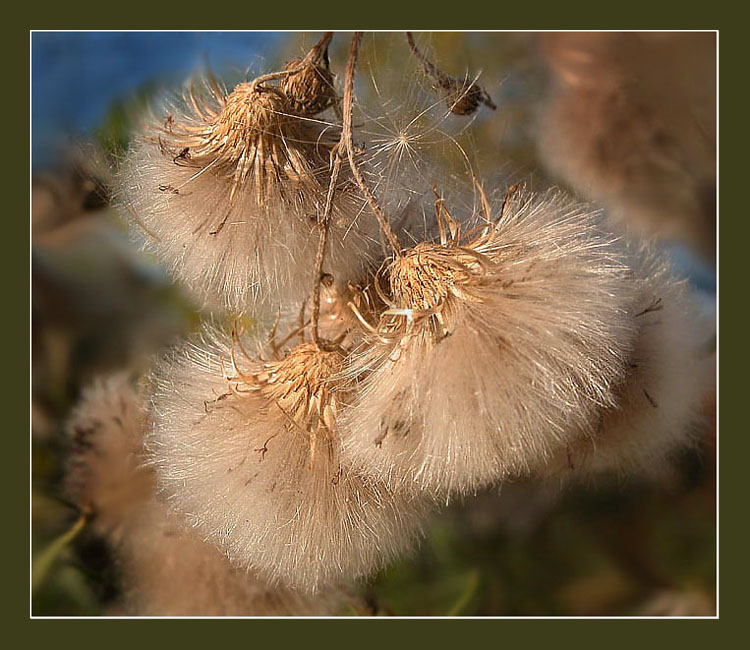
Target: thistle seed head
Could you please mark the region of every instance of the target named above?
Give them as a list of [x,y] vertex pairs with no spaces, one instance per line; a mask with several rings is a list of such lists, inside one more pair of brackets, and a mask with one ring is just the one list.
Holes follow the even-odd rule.
[[218,545],[238,567],[256,572],[272,584],[279,582],[307,591],[317,591],[328,585],[352,580],[381,568],[383,563],[408,549],[417,536],[427,503],[388,491],[382,483],[363,479],[342,462],[340,436],[336,406],[342,398],[345,385],[332,376],[342,359],[337,353],[321,352],[305,341],[294,347],[282,358],[265,363],[249,358],[247,373],[235,368],[234,377],[227,377],[226,358],[236,359],[235,349],[243,345],[236,335],[233,342],[211,335],[198,346],[191,344],[164,361],[157,370],[154,403],[154,424],[148,445],[160,488],[174,511],[194,525],[202,537]]
[[335,614],[340,605],[340,593],[336,590],[327,590],[313,596],[281,586],[271,586],[256,573],[235,567],[220,550],[189,528],[160,501],[153,496],[139,511],[122,542],[116,546],[118,565],[122,572],[122,600],[119,605],[127,616],[319,616]]
[[598,215],[555,192],[539,197],[524,192],[507,198],[495,218],[487,205],[485,219],[462,235],[459,221],[452,220],[439,197],[436,203],[440,240],[421,243],[402,253],[388,267],[389,283],[373,283],[387,307],[382,311],[370,345],[352,355],[353,374],[362,368],[354,403],[342,412],[339,424],[346,460],[356,471],[388,481],[392,487],[423,490],[443,498],[535,471],[581,432],[593,430],[603,407],[615,406],[615,387],[623,380],[636,332],[630,311],[635,289],[627,263],[613,236],[600,229]]
[[[152,120],[145,135],[133,144],[119,170],[117,195],[147,247],[156,253],[169,270],[208,309],[228,309],[237,314],[258,303],[298,303],[307,296],[312,279],[318,233],[314,231],[325,202],[331,179],[330,154],[338,138],[335,129],[317,120],[304,119],[293,114],[287,97],[274,81],[283,73],[271,73],[227,92],[210,76],[169,109],[167,119]],[[361,201],[346,170],[338,176],[331,208],[325,269],[345,281],[357,279],[369,262],[376,225],[360,215]]]
[[92,509],[94,517],[89,525],[93,533],[104,538],[117,563],[120,593],[116,606],[124,614],[138,616],[200,616],[333,615],[339,605],[339,593],[328,590],[314,598],[291,589],[270,586],[256,574],[233,567],[221,551],[191,530],[157,498],[152,470],[145,462],[144,438],[150,426],[144,392],[134,388],[123,373],[99,380],[87,388],[69,423],[72,451],[66,483],[68,494],[82,509]]
[[617,404],[602,411],[600,421],[594,431],[584,431],[546,465],[544,473],[558,480],[588,480],[593,476],[605,473],[624,475],[628,474],[659,475],[681,449],[693,446],[705,428],[705,400],[715,382],[715,357],[703,348],[710,338],[712,327],[686,283],[675,275],[667,261],[649,244],[630,244],[637,296],[630,313],[638,329],[626,376],[616,388]]
[[226,174],[231,183],[231,198],[250,180],[254,180],[257,203],[261,205],[274,187],[282,187],[281,180],[297,181],[318,186],[311,168],[316,165],[315,150],[315,138],[306,133],[305,126],[292,114],[288,97],[277,88],[252,82],[240,84],[226,97],[216,95],[220,106],[216,109],[196,97],[190,89],[193,107],[199,119],[196,124],[175,122],[163,128],[159,141],[165,151],[177,164],[204,169],[210,165]]
[[90,510],[95,515],[93,531],[113,541],[117,541],[149,497],[153,488],[153,475],[143,464],[142,436],[148,424],[141,391],[133,386],[125,373],[98,379],[85,389],[67,424],[70,446],[65,485],[68,498],[83,511]]

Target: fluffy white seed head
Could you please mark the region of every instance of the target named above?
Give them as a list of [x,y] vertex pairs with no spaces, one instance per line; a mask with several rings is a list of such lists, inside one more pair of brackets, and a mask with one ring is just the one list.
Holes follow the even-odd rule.
[[201,540],[155,498],[153,470],[144,461],[143,444],[148,425],[143,391],[135,388],[123,373],[98,380],[86,389],[68,424],[73,450],[67,473],[67,491],[80,507],[92,509],[92,531],[105,538],[113,550],[121,578],[120,613],[149,616],[306,616],[335,614],[341,596],[330,590],[314,598],[285,588],[271,586],[251,572],[235,568],[216,547]]
[[613,239],[599,230],[597,215],[555,192],[538,198],[521,192],[510,201],[497,222],[480,224],[480,230],[461,238],[457,225],[437,201],[438,218],[444,218],[442,243],[422,242],[395,259],[388,269],[390,291],[381,293],[389,308],[383,313],[373,340],[354,364],[357,373],[365,373],[356,403],[344,416],[345,458],[357,468],[397,486],[410,485],[441,496],[471,491],[491,482],[526,473],[548,460],[578,429],[593,427],[602,406],[613,404],[612,388],[623,378],[635,331],[628,314],[632,298],[628,273]]
[[[173,274],[207,306],[243,311],[257,301],[273,304],[301,300],[310,289],[318,240],[317,222],[324,210],[329,183],[331,149],[338,140],[338,130],[322,122],[293,114],[294,103],[279,87],[255,82],[240,84],[228,95],[213,81],[205,83],[208,99],[197,96],[192,86],[185,101],[166,108],[160,118],[153,118],[127,154],[119,174],[119,198],[148,248],[153,249]],[[334,199],[325,271],[352,279],[367,266],[374,227],[360,212],[362,205],[346,172],[341,174]]]
[[321,352],[309,343],[301,343],[279,360],[261,362],[241,353],[240,343],[209,336],[200,346],[189,345],[158,368],[154,410],[154,428],[148,444],[160,487],[172,508],[192,521],[199,533],[225,550],[236,565],[252,569],[270,581],[314,591],[327,584],[344,582],[370,573],[409,548],[418,533],[423,506],[386,490],[384,485],[364,479],[341,464],[337,414],[350,398],[344,384],[334,378],[342,361],[338,352]]
[[704,423],[705,399],[714,386],[713,356],[706,348],[711,336],[710,324],[705,322],[686,282],[676,279],[666,261],[655,251],[644,247],[635,252],[635,281],[638,287],[638,299],[633,308],[634,320],[639,328],[627,378],[616,390],[617,407],[604,410],[596,432],[584,432],[553,460],[545,470],[545,474],[566,479],[578,479],[604,472],[621,474],[660,472],[673,453],[693,444]]

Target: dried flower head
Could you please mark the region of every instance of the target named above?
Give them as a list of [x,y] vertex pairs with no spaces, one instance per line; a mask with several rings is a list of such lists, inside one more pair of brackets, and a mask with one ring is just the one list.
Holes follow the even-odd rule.
[[353,473],[341,463],[338,413],[351,398],[348,383],[339,377],[343,356],[339,351],[323,351],[305,341],[265,362],[245,352],[245,345],[236,332],[233,342],[208,337],[200,347],[187,347],[160,367],[155,398],[155,427],[149,443],[160,485],[174,510],[189,518],[200,532],[225,550],[236,565],[252,569],[270,581],[314,591],[327,584],[347,581],[370,573],[409,547],[418,533],[422,506],[386,490],[384,486]]
[[[228,94],[210,74],[201,92],[191,85],[182,104],[171,106],[163,117],[154,120],[130,150],[119,174],[120,196],[149,247],[159,255],[174,275],[208,305],[222,304],[233,310],[244,311],[256,298],[269,302],[299,302],[310,288],[317,241],[317,227],[325,206],[331,175],[331,156],[339,137],[336,125],[305,117],[334,102],[330,85],[311,85],[310,74],[322,76],[321,51],[317,45],[300,65],[238,85]],[[363,222],[355,226],[362,204],[347,173],[337,178],[330,220],[327,272],[353,279],[367,266],[374,228]]]
[[[314,190],[319,189],[313,167],[323,163],[326,150],[332,143],[309,141],[304,123],[289,113],[291,109],[287,96],[276,87],[253,82],[240,84],[227,96],[214,89],[214,99],[219,103],[216,108],[196,97],[191,86],[190,94],[195,112],[202,119],[193,124],[173,121],[163,127],[158,141],[166,154],[171,155],[174,163],[201,170],[210,166],[224,172],[230,184],[230,202],[251,179],[256,203],[262,206],[280,178],[290,181],[293,185],[310,186]],[[219,222],[212,234],[217,234],[224,224]],[[287,147],[287,140],[294,143],[292,147]],[[279,189],[283,192],[285,186],[279,184]]]
[[410,484],[441,496],[473,490],[488,483],[528,472],[552,456],[576,431],[594,426],[601,406],[613,404],[612,388],[623,378],[635,331],[628,314],[632,294],[627,270],[612,238],[599,230],[597,216],[556,192],[539,198],[520,191],[505,203],[498,220],[491,220],[485,199],[486,221],[465,235],[439,198],[434,206],[441,236],[439,243],[423,242],[395,257],[387,268],[390,289],[386,295],[376,277],[375,288],[387,306],[371,334],[371,342],[353,362],[353,372],[364,375],[357,402],[347,411],[342,428],[347,461],[363,472],[388,479],[392,485]]
[[546,474],[569,479],[584,478],[604,471],[622,474],[662,472],[669,456],[693,443],[703,424],[703,407],[705,398],[714,383],[713,366],[714,358],[705,348],[711,333],[685,281],[677,280],[667,262],[653,249],[644,246],[634,250],[635,282],[638,288],[638,298],[633,307],[633,318],[638,328],[633,354],[628,365],[628,375],[616,389],[617,407],[604,410],[596,430],[584,432],[544,468]]

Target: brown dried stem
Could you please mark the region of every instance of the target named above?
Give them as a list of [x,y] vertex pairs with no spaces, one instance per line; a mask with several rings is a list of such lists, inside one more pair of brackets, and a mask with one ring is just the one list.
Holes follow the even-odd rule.
[[324,259],[334,195],[341,166],[341,157],[337,148],[333,158],[331,176],[323,214],[318,221],[320,233],[315,265],[311,323],[311,336],[316,346],[320,349],[331,351],[335,346],[323,341],[319,335],[320,294],[323,277],[322,267]]
[[399,256],[401,251],[401,247],[395,234],[391,228],[386,217],[373,194],[367,185],[358,167],[355,157],[355,153],[352,141],[352,115],[354,80],[357,59],[362,36],[362,32],[355,32],[352,38],[350,51],[346,69],[343,102],[343,120],[340,146],[345,147],[354,179],[365,197],[394,253]]
[[366,199],[391,247],[398,257],[402,251],[397,238],[390,226],[386,217],[362,176],[355,159],[352,138],[352,114],[354,78],[359,48],[362,36],[361,31],[353,34],[346,70],[343,104],[342,130],[339,144],[332,153],[332,165],[331,174],[324,212],[319,218],[320,235],[315,265],[311,322],[311,338],[318,348],[329,351],[337,346],[322,340],[319,334],[320,295],[323,278],[322,268],[326,249],[330,218],[343,152],[346,152],[355,180]]

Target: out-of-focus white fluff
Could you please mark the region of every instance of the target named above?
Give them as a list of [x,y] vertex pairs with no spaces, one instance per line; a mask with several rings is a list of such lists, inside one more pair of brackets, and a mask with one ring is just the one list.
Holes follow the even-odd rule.
[[366,371],[357,402],[346,412],[342,426],[346,461],[366,474],[381,477],[393,486],[411,485],[441,497],[469,492],[491,482],[526,473],[543,464],[568,443],[575,432],[596,425],[600,408],[614,404],[613,388],[624,378],[635,332],[630,313],[633,295],[621,252],[611,236],[599,230],[598,215],[555,191],[539,197],[524,193],[515,197],[492,231],[474,242],[458,242],[483,256],[486,272],[474,285],[460,288],[446,297],[442,315],[448,335],[440,340],[423,328],[390,343],[374,341],[353,364],[357,372]]
[[[236,565],[253,569],[268,580],[311,591],[332,583],[342,583],[373,572],[409,548],[418,535],[423,505],[389,492],[382,483],[366,480],[341,465],[337,426],[333,426],[326,440],[317,440],[315,455],[311,457],[310,419],[297,418],[286,404],[267,399],[262,393],[252,391],[239,395],[231,391],[224,373],[232,354],[231,343],[211,333],[199,345],[189,344],[164,361],[156,371],[153,431],[147,444],[161,490],[173,510],[189,518],[199,533],[225,550]],[[316,415],[321,402],[311,395],[311,402]],[[329,418],[329,408],[321,409],[321,421]]]
[[693,444],[703,422],[707,396],[714,386],[713,357],[706,349],[711,333],[710,323],[705,322],[686,282],[676,278],[664,258],[653,249],[644,246],[634,251],[638,298],[633,311],[638,333],[627,377],[617,389],[617,407],[604,410],[597,431],[584,433],[545,468],[544,474],[570,479],[585,478],[604,471],[622,474],[662,472],[671,454]]
[[635,33],[552,33],[540,37],[545,62],[553,77],[552,87],[540,109],[537,126],[540,155],[549,169],[587,198],[605,204],[608,214],[638,232],[682,238],[713,261],[715,256],[716,196],[716,34],[708,33],[639,34]]
[[93,509],[92,531],[106,539],[112,549],[120,570],[122,594],[117,609],[121,614],[153,616],[305,616],[334,614],[338,606],[339,594],[329,591],[315,598],[287,589],[268,585],[252,573],[236,569],[218,549],[200,539],[155,499],[153,470],[144,464],[143,441],[147,427],[144,395],[132,385],[124,373],[98,380],[86,389],[68,424],[73,449],[66,476],[68,493],[81,508],[89,507]]
[[71,450],[66,471],[66,491],[70,499],[81,509],[90,509],[94,516],[92,527],[96,533],[117,541],[122,535],[122,525],[137,511],[153,489],[153,473],[142,466],[142,444],[146,421],[143,398],[124,372],[96,380],[84,390],[79,402],[72,412],[67,424],[67,428]]
[[315,616],[334,615],[341,605],[341,594],[330,589],[314,596],[280,586],[268,584],[252,572],[236,568],[216,547],[201,540],[194,530],[186,530],[183,523],[167,510],[166,506],[152,498],[129,523],[128,532],[117,549],[123,575],[123,613],[134,615],[163,616]]
[[[323,213],[329,181],[329,159],[332,142],[324,127],[286,115],[279,132],[260,136],[291,156],[296,166],[285,162],[254,163],[263,172],[253,173],[240,182],[223,166],[180,159],[179,152],[167,147],[155,137],[142,136],[127,153],[118,176],[118,198],[146,247],[155,252],[174,277],[189,289],[203,306],[241,312],[254,305],[277,305],[284,302],[300,302],[310,290],[318,241],[317,219]],[[346,173],[342,173],[333,207],[324,271],[352,280],[368,266],[377,226],[373,219],[361,214],[363,203],[356,195]],[[186,104],[169,107],[174,132],[180,125],[195,129],[202,119]],[[164,115],[142,129],[147,133],[163,132]],[[283,130],[285,124],[294,124],[294,133],[286,134]]]

